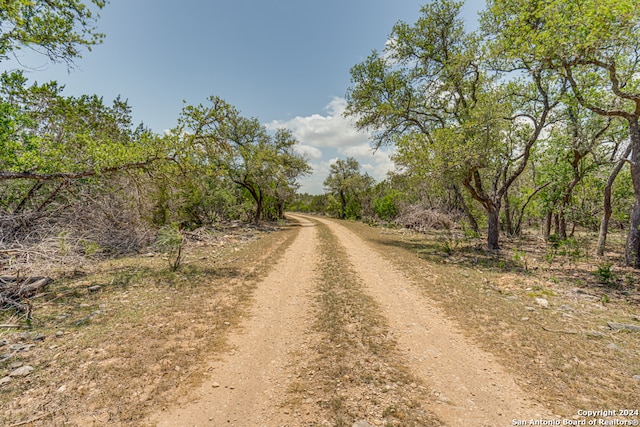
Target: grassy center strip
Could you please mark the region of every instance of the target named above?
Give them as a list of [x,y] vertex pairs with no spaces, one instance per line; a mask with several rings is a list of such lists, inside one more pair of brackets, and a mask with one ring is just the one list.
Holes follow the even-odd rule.
[[316,403],[333,426],[351,426],[356,420],[365,420],[375,425],[396,426],[419,426],[440,425],[436,417],[425,408],[430,398],[428,389],[415,378],[402,363],[403,359],[389,330],[386,319],[380,314],[381,310],[375,301],[363,291],[363,284],[348,262],[346,252],[326,226],[319,224],[320,249],[322,257],[320,264],[320,282],[316,290],[315,301],[316,320],[314,326],[317,337],[315,344],[316,355],[304,369],[306,374],[306,385],[296,390],[301,393],[317,390],[320,396],[314,394]]

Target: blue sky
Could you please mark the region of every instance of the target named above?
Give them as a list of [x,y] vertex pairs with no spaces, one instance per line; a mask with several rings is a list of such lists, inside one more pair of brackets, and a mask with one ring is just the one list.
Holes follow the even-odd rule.
[[[50,64],[46,58],[23,51],[17,53],[21,63],[29,67],[27,74],[31,82],[55,80],[65,85],[65,95],[98,94],[108,103],[119,94],[131,104],[135,122],[142,122],[158,134],[175,126],[184,100],[189,104],[202,103],[211,95],[217,95],[236,107],[247,117],[256,117],[269,128],[288,127],[293,131],[314,169],[314,174],[302,181],[301,191],[323,193],[322,182],[328,174],[330,162],[348,156],[356,157],[366,172],[380,181],[393,166],[388,158],[389,148],[372,153],[366,134],[357,132],[342,115],[345,94],[350,84],[349,68],[366,58],[373,49],[382,50],[394,23],[400,20],[413,24],[426,0],[181,0],[112,0],[101,12],[98,29],[107,35],[105,41],[76,61],[77,68],[69,72],[64,65]],[[464,8],[465,18],[472,23],[484,2],[468,0]],[[16,61],[5,61],[1,66],[4,70],[16,67]]]

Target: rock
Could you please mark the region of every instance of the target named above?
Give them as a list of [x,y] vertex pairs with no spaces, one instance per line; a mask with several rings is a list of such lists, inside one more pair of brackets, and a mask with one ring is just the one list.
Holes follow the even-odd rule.
[[21,362],[14,362],[10,364],[9,363],[8,369],[13,370],[19,368],[23,366],[23,363]]
[[26,351],[33,347],[35,347],[35,344],[14,344],[9,346],[9,350],[10,350],[14,352],[21,352]]
[[87,288],[88,291],[91,292],[97,292],[101,290],[101,286],[99,285],[95,285]]
[[614,322],[608,322],[608,325],[611,329],[616,330],[623,330],[633,332],[640,332],[640,326],[636,325],[626,324]]
[[605,335],[602,333],[595,331],[587,331],[586,334],[587,336],[595,338],[603,338]]
[[21,341],[28,340],[29,338],[29,334],[26,332],[20,332],[22,333],[17,333],[13,335],[15,339]]
[[374,427],[373,425],[364,420],[361,420],[356,422],[351,426],[354,427]]
[[44,341],[46,338],[46,336],[42,334],[36,333],[30,338],[34,341]]
[[12,378],[8,376],[7,376],[0,379],[0,387],[10,383],[12,380]]
[[2,347],[8,344],[8,340],[7,339],[3,339],[1,340],[0,341],[0,347]]
[[64,336],[65,332],[64,334],[64,331],[60,331],[60,330],[56,332],[55,336],[59,338],[63,336]]
[[[632,377],[633,379],[634,380],[640,382],[640,375],[636,375]],[[0,382],[2,381],[1,379]]]
[[558,307],[558,310],[561,311],[573,312],[575,310],[570,306],[565,304]]
[[535,310],[535,308],[527,306],[525,308],[526,311],[534,312]]
[[23,366],[17,369],[16,369],[10,373],[9,374],[10,377],[24,377],[29,375],[33,372],[34,368],[30,366]]
[[220,386],[220,384],[216,382],[214,382],[213,384],[212,382],[212,387],[215,388],[219,388]]
[[543,298],[535,298],[535,300],[536,304],[537,304],[543,308],[549,308],[549,301]]
[[610,349],[614,350],[618,350],[620,349],[616,344],[612,343],[611,343],[607,345],[607,348]]

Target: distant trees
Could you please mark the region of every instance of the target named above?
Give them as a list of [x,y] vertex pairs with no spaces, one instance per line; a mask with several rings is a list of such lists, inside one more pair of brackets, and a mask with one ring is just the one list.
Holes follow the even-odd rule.
[[[489,0],[480,31],[467,32],[459,15],[462,2],[437,0],[424,6],[416,24],[396,23],[383,52],[373,51],[369,58],[351,68],[352,85],[347,94],[347,114],[354,117],[359,128],[372,131],[374,147],[393,144],[398,172],[413,183],[406,197],[420,189],[431,192],[414,196],[433,205],[434,196],[445,199],[441,206],[459,207],[474,230],[478,220],[486,220],[488,249],[499,249],[499,233],[519,234],[525,221],[545,222],[545,235],[550,236],[552,227],[560,239],[569,238],[576,224],[597,229],[594,215],[602,217],[599,253],[603,253],[607,227],[613,209],[611,198],[614,183],[627,162],[630,166],[635,204],[630,216],[627,244],[627,263],[640,268],[640,171],[637,167],[640,153],[639,94],[640,11],[634,1],[569,1]],[[619,197],[627,198],[625,191],[617,191]]]
[[324,182],[325,189],[334,199],[337,203],[337,216],[342,219],[349,218],[359,218],[361,215],[362,207],[361,198],[373,185],[374,181],[369,175],[360,171],[360,166],[357,160],[353,157],[349,157],[344,160],[340,159],[336,160],[330,167],[330,173]]
[[176,145],[175,151],[181,162],[180,172],[192,169],[191,179],[204,179],[228,185],[233,184],[248,194],[255,204],[253,220],[256,224],[263,216],[266,202],[272,200],[278,211],[274,216],[283,214],[285,203],[293,199],[299,178],[312,171],[304,157],[295,151],[297,141],[289,130],[279,129],[272,136],[256,118],[247,119],[241,116],[237,109],[218,97],[213,96],[208,99],[209,105],[188,106],[184,108],[177,128],[173,130],[168,138]]

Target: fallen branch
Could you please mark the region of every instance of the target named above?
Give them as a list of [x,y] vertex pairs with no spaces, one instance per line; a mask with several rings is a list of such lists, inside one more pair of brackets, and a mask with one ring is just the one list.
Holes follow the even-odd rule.
[[25,313],[28,320],[31,318],[32,303],[29,299],[36,295],[40,294],[40,291],[53,282],[53,279],[46,277],[32,277],[22,278],[0,277],[0,309],[14,309],[19,312]]
[[608,326],[613,330],[621,330],[633,332],[640,332],[640,326],[636,325],[619,323],[615,322],[608,322]]
[[47,413],[39,416],[17,423],[11,425],[8,427],[18,427],[24,425],[30,424],[34,422],[54,414],[52,413],[54,412],[49,412]]
[[572,331],[560,330],[556,330],[548,328],[543,325],[542,324],[542,329],[548,332],[555,333],[569,334],[576,335],[581,333],[578,331]]

